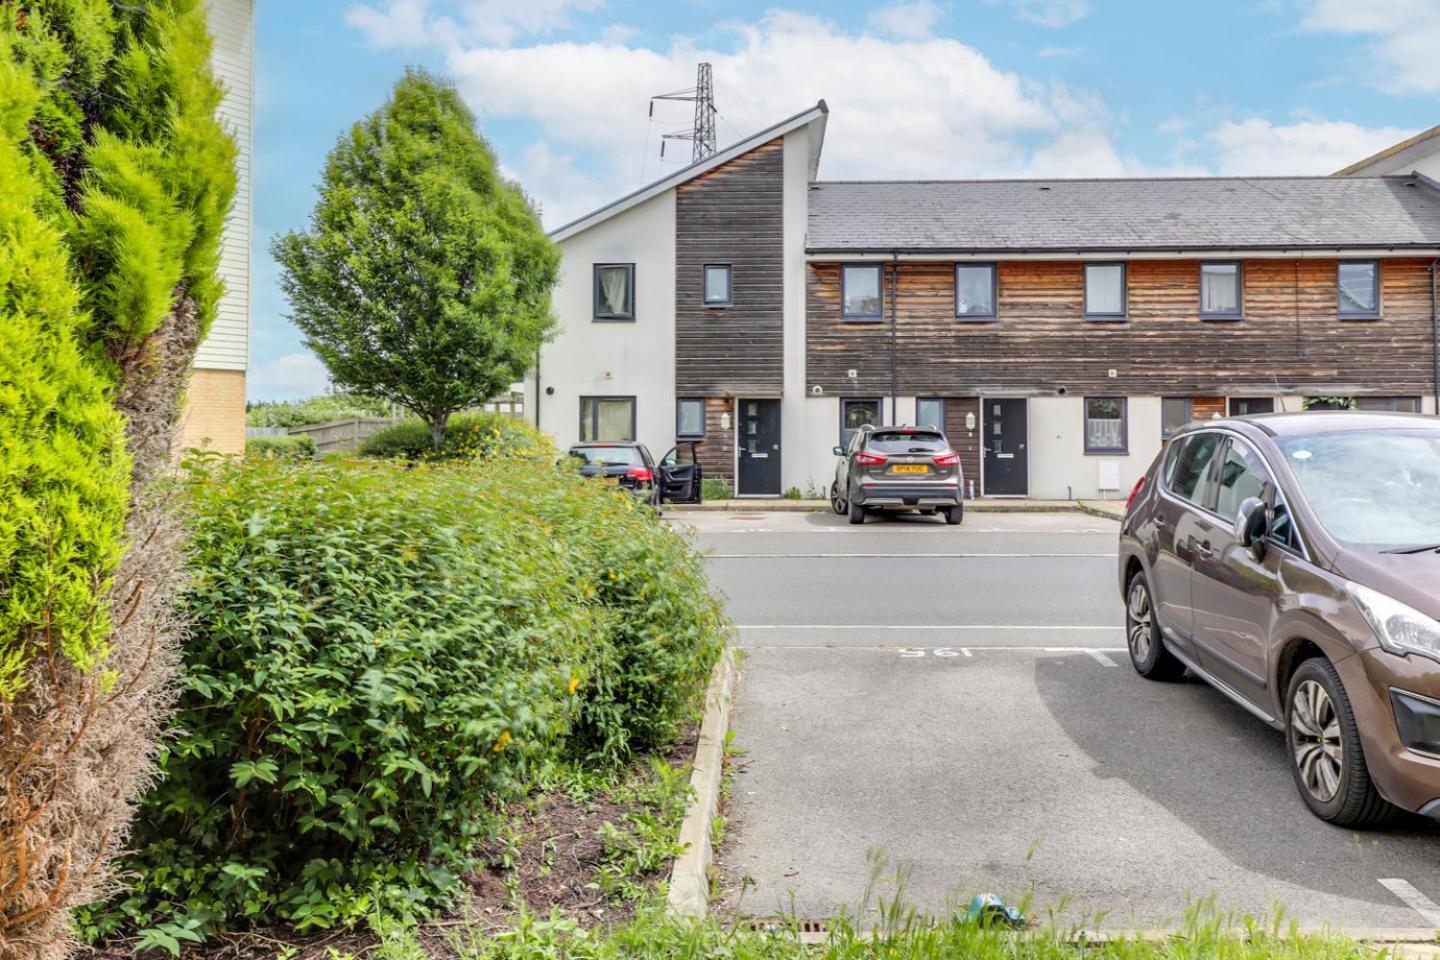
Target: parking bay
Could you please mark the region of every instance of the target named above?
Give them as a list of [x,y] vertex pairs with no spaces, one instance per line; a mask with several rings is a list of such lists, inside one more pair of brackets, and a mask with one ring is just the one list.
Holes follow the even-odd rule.
[[740,910],[761,916],[783,909],[818,918],[861,901],[870,875],[869,849],[909,866],[908,900],[932,912],[977,891],[1034,896],[1038,912],[1059,911],[1064,921],[1122,928],[1177,923],[1191,901],[1214,894],[1221,907],[1259,913],[1280,905],[1307,927],[1390,928],[1440,926],[1440,832],[1428,821],[1408,820],[1378,832],[1339,831],[1309,816],[1289,779],[1281,737],[1199,682],[1152,684],[1135,677],[1126,660],[1114,568],[1114,523],[1076,514],[972,514],[959,529],[920,517],[851,527],[831,515],[760,513],[687,515],[681,520],[708,554],[712,579],[725,594],[746,651],[732,727],[743,750],[721,865],[755,883],[741,895]]

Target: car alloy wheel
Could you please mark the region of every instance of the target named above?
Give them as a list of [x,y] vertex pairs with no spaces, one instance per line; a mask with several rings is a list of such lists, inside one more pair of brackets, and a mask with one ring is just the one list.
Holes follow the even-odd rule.
[[838,485],[838,481],[832,482],[832,486],[830,492],[830,504],[835,514],[843,516],[848,512],[848,503],[840,494]]
[[1294,692],[1290,719],[1292,747],[1302,782],[1311,795],[1323,803],[1329,803],[1340,789],[1344,763],[1344,747],[1339,716],[1328,693],[1321,684],[1313,680],[1306,680],[1298,684]]
[[1148,586],[1144,578],[1137,576],[1131,582],[1127,604],[1126,618],[1128,643],[1133,660],[1138,664],[1148,663],[1151,657],[1153,638],[1152,608]]

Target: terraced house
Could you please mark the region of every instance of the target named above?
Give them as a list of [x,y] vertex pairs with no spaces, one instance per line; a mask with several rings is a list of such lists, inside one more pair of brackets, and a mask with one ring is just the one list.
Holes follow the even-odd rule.
[[660,456],[679,441],[693,441],[707,476],[729,477],[742,497],[829,490],[836,447],[865,422],[942,425],[959,451],[974,496],[1057,498],[1124,497],[1170,432],[1193,419],[1353,402],[1364,408],[1434,412],[1440,377],[1436,309],[1436,261],[1440,252],[1440,126],[1329,177],[1089,179],[956,181],[825,181],[817,178],[827,114],[822,103],[554,231],[564,257],[556,304],[562,332],[543,352],[526,401],[538,424],[563,446],[579,440],[641,440]]

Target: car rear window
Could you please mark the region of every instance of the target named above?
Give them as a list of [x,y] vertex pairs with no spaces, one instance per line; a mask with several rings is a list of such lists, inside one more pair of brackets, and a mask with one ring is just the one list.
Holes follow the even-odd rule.
[[948,445],[943,435],[932,431],[875,431],[871,435],[866,448],[887,454],[904,453],[928,453],[944,451]]
[[585,461],[590,464],[603,465],[637,465],[641,463],[638,451],[634,447],[579,447],[570,449],[570,454]]

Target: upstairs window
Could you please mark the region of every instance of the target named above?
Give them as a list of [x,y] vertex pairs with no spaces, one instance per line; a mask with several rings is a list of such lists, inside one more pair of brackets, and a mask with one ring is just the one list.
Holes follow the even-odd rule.
[[1239,262],[1214,262],[1200,264],[1200,315],[1208,319],[1241,319],[1241,268]]
[[594,268],[594,319],[598,321],[634,321],[634,264],[597,264]]
[[964,320],[994,319],[996,315],[996,276],[994,264],[958,264],[955,271],[955,313],[957,318]]
[[703,301],[705,306],[710,307],[730,306],[732,302],[732,266],[728,264],[706,264],[703,269]]
[[879,320],[883,318],[882,267],[878,264],[847,264],[842,267],[841,286],[842,320],[869,321]]
[[1339,317],[1346,318],[1372,319],[1379,317],[1380,310],[1378,272],[1378,261],[1341,261],[1338,266],[1337,280]]
[[1086,398],[1085,403],[1085,454],[1122,454],[1127,453],[1126,398]]
[[1088,263],[1084,269],[1084,309],[1086,318],[1101,320],[1124,320],[1126,315],[1126,271],[1124,263]]

